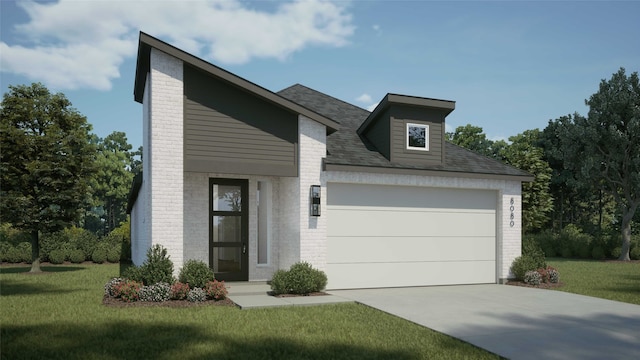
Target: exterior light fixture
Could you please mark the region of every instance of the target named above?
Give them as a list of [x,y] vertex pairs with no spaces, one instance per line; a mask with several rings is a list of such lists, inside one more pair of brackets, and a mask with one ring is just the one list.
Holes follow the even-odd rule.
[[321,186],[319,185],[311,185],[311,216],[320,216],[321,212],[320,197],[321,199]]

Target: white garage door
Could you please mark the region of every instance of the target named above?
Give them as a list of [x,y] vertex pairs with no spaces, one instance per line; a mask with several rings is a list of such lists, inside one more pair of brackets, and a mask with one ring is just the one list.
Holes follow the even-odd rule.
[[327,261],[328,289],[364,288],[485,283],[496,283],[496,191],[470,190],[398,186],[329,183],[327,187],[327,217],[328,248]]

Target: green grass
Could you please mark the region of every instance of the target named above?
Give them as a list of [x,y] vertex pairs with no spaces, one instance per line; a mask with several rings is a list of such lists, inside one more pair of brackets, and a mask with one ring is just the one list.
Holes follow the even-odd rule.
[[640,305],[640,264],[627,262],[610,262],[586,260],[574,260],[555,258],[546,260],[548,264],[558,269],[560,276],[560,281],[565,285],[556,289],[556,290],[636,304]]
[[29,267],[0,267],[0,307],[2,314],[0,340],[1,359],[31,359],[35,358],[60,359],[265,359],[467,359],[498,358],[492,354],[468,344],[382,312],[361,305],[351,304],[278,308],[254,310],[240,310],[234,307],[204,306],[185,308],[144,307],[124,308],[105,307],[101,304],[104,284],[119,272],[117,265],[44,266],[48,274],[38,275],[25,274]]

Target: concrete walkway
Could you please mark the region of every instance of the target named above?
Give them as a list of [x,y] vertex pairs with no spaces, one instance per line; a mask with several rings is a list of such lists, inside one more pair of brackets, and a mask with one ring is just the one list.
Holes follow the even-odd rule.
[[271,287],[264,282],[230,282],[226,284],[229,292],[228,297],[242,309],[246,309],[287,306],[303,306],[351,302],[355,301],[346,298],[331,295],[315,296],[285,297],[281,298],[268,295]]
[[501,285],[468,285],[464,286],[449,286],[329,291],[332,295],[361,303],[460,339],[509,359],[640,359],[640,306],[556,291]]

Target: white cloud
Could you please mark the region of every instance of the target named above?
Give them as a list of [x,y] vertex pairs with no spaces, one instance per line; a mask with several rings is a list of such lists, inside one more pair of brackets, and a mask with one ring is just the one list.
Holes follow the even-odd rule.
[[136,56],[138,30],[160,38],[198,56],[225,64],[245,63],[254,58],[273,58],[282,60],[308,46],[345,46],[354,30],[351,16],[346,10],[345,4],[319,0],[278,3],[275,11],[258,11],[237,0],[181,1],[100,1],[92,2],[61,0],[56,3],[17,2],[31,18],[28,23],[16,25],[15,30],[21,37],[13,44],[0,41],[1,71],[19,74],[61,89],[93,88],[104,90],[110,89],[112,80],[120,76],[119,67],[126,59]]
[[366,93],[363,93],[363,94],[356,98],[356,102],[357,101],[361,103],[367,103],[367,104],[372,102],[373,101],[370,95]]

